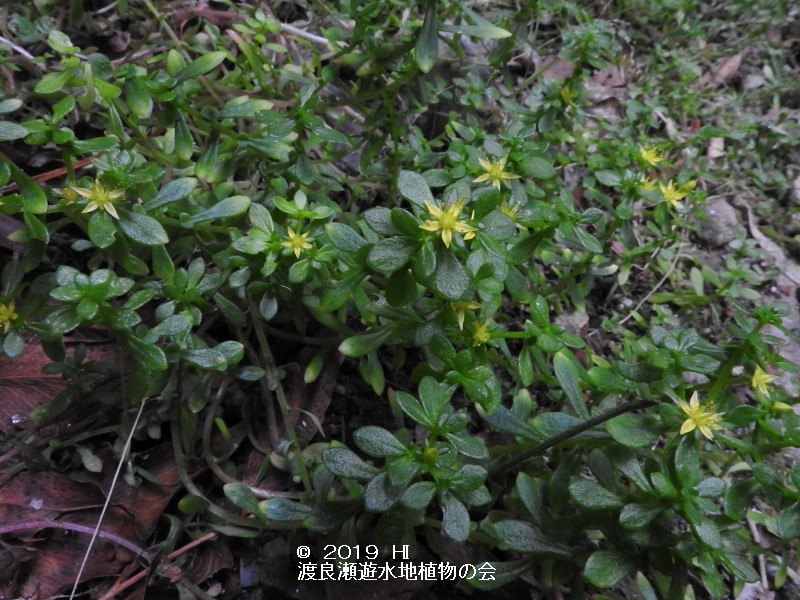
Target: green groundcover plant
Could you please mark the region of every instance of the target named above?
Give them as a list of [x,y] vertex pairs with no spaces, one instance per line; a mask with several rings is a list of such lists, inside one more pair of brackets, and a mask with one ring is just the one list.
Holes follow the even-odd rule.
[[[2,61],[23,82],[1,100],[0,212],[15,223],[0,280],[0,349],[13,359],[36,337],[71,387],[30,416],[41,424],[64,420],[82,402],[133,409],[149,399],[136,439],[158,439],[167,424],[183,462],[211,435],[202,425],[208,414],[225,440],[237,414],[250,414],[271,431],[263,467],[292,473],[294,489],[272,495],[237,479],[233,461],[221,461],[218,490],[186,488],[178,509],[226,535],[252,536],[269,529],[305,528],[321,543],[442,547],[442,538],[468,546],[474,564],[491,563],[495,579],[467,578],[463,588],[494,588],[522,576],[544,590],[566,585],[577,599],[587,591],[635,584],[640,598],[731,597],[747,582],[766,580],[777,589],[792,575],[800,521],[800,467],[783,450],[800,445],[795,391],[775,384],[776,376],[799,368],[779,353],[790,307],[762,296],[760,286],[776,274],[758,266],[759,251],[739,237],[718,269],[705,263],[689,238],[716,178],[697,151],[709,139],[736,135],[733,130],[707,125],[679,138],[657,133],[652,112],[656,97],[633,94],[625,100],[620,123],[592,114],[585,82],[600,69],[618,66],[623,47],[633,43],[619,20],[599,18],[569,3],[530,4],[521,16],[441,0],[407,6],[401,2],[335,3],[307,7],[317,26],[301,31],[260,10],[226,7],[236,18],[228,28],[202,18],[180,37],[158,5],[120,1],[117,11],[148,21],[159,35],[142,43],[140,59],[120,60],[74,41],[93,26],[77,8],[62,27],[21,7],[11,21],[17,50],[38,49],[29,77],[23,77],[11,46]],[[380,417],[338,439],[305,439],[295,427],[285,395],[283,358],[300,348],[312,349],[301,369],[312,384],[338,352],[356,365]],[[104,328],[133,360],[124,369],[125,399],[94,393],[91,373],[120,366],[98,364],[65,351],[64,336],[86,325]],[[533,66],[509,66],[534,40],[573,66],[564,77],[548,77]],[[59,157],[67,171],[54,183],[38,184],[15,157],[41,151]]]

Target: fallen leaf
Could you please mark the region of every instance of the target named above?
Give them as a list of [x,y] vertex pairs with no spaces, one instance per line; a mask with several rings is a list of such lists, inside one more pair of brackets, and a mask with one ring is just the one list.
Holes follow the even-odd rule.
[[710,138],[707,150],[707,157],[711,159],[717,158],[721,157],[725,155],[725,139],[720,137]]
[[742,87],[743,91],[747,91],[761,87],[765,84],[766,80],[764,76],[760,74],[756,73],[750,73],[745,76],[742,83]]
[[[71,587],[74,583],[83,557],[89,545],[92,535],[57,529],[53,529],[48,532],[47,539],[36,544],[37,552],[36,558],[30,562],[24,582],[18,587],[17,596],[29,598],[33,600],[44,600],[55,596]],[[96,578],[115,574],[136,557],[132,552],[118,545],[103,539],[96,539],[89,559],[81,577],[82,582]],[[121,507],[108,510],[104,518],[102,530],[111,531],[123,538],[134,541],[134,535],[132,519]],[[69,520],[93,528],[100,512],[71,515]]]
[[[43,367],[53,361],[45,353],[39,340],[34,336],[27,333],[23,335],[25,342],[25,348],[21,355],[11,359],[0,354],[0,432],[4,433],[15,429],[26,421],[31,410],[52,400],[66,388],[66,382],[59,373],[43,373]],[[68,352],[77,343],[88,342],[86,360],[118,362],[118,347],[103,330],[85,328],[79,332],[64,339]],[[105,380],[96,375],[96,382],[101,383]]]
[[602,101],[594,103],[593,105],[585,107],[584,110],[589,116],[601,119],[611,123],[619,122],[622,118],[622,108],[619,100],[613,97]]
[[561,59],[554,55],[550,55],[542,57],[541,61],[537,66],[541,75],[548,79],[567,79],[573,75],[576,66],[570,61]]
[[191,581],[196,584],[202,583],[219,571],[223,569],[227,569],[232,568],[234,563],[233,556],[227,544],[219,540],[214,540],[205,543],[198,547],[193,554],[189,566],[185,568],[184,575]]
[[25,421],[33,408],[50,401],[66,388],[66,383],[60,374],[44,374],[41,367],[52,362],[46,355],[37,339],[30,335],[25,337],[26,347],[22,354],[14,359],[0,355],[0,432],[8,432]]
[[[28,597],[32,600],[44,600],[65,591],[74,584],[81,561],[99,517],[101,508],[116,466],[109,453],[103,461],[104,472],[98,481],[93,474],[82,471],[72,476],[54,472],[21,472],[0,488],[0,526],[32,523],[31,529],[11,532],[9,536],[24,541],[24,548],[35,550],[35,554],[25,563],[25,569],[14,574],[10,580],[17,583],[0,588],[4,596]],[[139,557],[129,546],[143,548],[145,540],[151,535],[164,509],[176,492],[180,490],[177,471],[170,443],[165,443],[132,459],[163,485],[147,481],[135,488],[129,486],[122,479],[118,480],[100,529],[104,536],[97,539],[80,581],[117,574]],[[203,571],[228,563],[223,555],[214,560],[206,559],[207,564]],[[75,525],[83,527],[82,531],[75,531]]]
[[712,77],[712,82],[716,85],[720,85],[729,79],[737,73],[741,65],[742,59],[742,53],[738,53],[724,59],[715,72]]
[[613,65],[599,70],[589,79],[598,85],[606,87],[619,87],[623,86],[627,83],[625,70],[621,66]]
[[300,424],[308,433],[309,441],[317,432],[317,427],[307,413],[314,415],[320,423],[324,423],[326,411],[331,402],[339,370],[344,358],[342,354],[337,353],[327,356],[321,374],[311,386],[305,383],[301,372],[293,372],[287,375],[287,380],[284,384],[287,396],[287,402],[292,409],[291,414],[293,421]]

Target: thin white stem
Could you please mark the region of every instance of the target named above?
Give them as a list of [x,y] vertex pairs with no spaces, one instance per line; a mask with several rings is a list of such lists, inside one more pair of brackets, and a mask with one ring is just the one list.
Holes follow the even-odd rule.
[[327,39],[303,30],[289,24],[281,23],[280,26],[282,31],[300,37],[304,38],[321,45],[328,46],[329,42]]
[[95,541],[100,531],[102,521],[112,498],[113,492],[130,448],[131,442],[145,405],[147,399],[143,399],[140,405],[139,410],[127,438],[123,449],[103,507],[95,528],[91,539],[84,556],[68,600],[73,600],[78,586]]
[[34,60],[35,57],[28,52],[23,48],[2,36],[0,36],[0,43],[4,43],[10,45],[13,50],[30,60]]

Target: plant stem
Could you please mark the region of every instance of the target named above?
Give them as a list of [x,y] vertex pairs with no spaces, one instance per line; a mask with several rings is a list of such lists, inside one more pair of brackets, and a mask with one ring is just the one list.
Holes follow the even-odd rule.
[[250,299],[251,314],[256,316],[253,320],[255,332],[261,350],[263,367],[266,371],[266,378],[269,388],[274,391],[284,422],[287,436],[295,451],[295,463],[298,473],[302,479],[306,492],[311,493],[312,487],[309,475],[305,465],[304,459],[300,451],[300,447],[293,422],[289,414],[289,408],[275,361],[270,349],[260,314],[254,302]]
[[531,448],[522,452],[515,456],[489,465],[488,469],[491,475],[495,475],[513,468],[521,464],[529,459],[542,453],[553,446],[622,414],[649,407],[658,403],[654,400],[638,400],[618,406],[595,417],[567,429],[561,433],[535,445]]

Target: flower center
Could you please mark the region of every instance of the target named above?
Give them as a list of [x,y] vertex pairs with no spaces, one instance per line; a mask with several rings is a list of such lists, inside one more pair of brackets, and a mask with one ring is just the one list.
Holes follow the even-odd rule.
[[453,208],[444,211],[439,220],[440,225],[442,229],[447,230],[453,229],[456,224],[458,219],[458,215],[454,213]]

